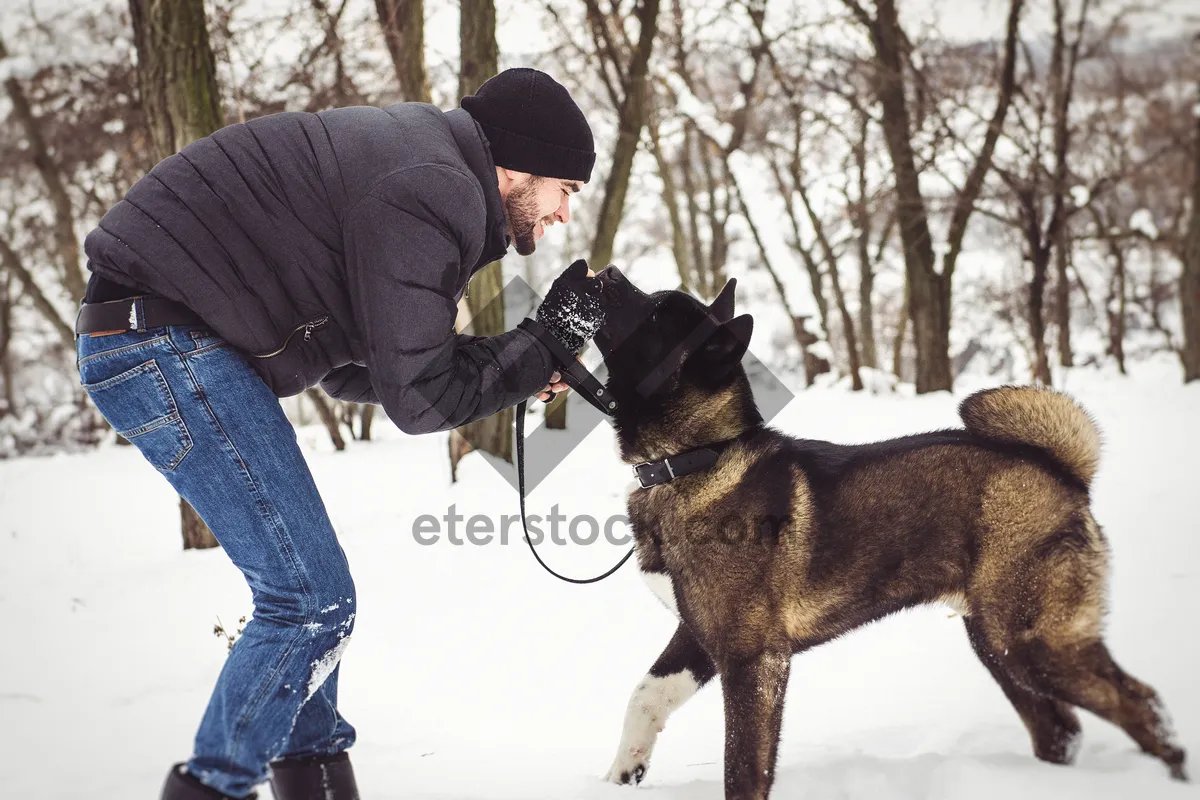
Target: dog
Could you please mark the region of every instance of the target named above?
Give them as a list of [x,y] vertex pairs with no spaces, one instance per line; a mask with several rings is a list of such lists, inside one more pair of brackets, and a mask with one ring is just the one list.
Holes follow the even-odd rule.
[[720,676],[725,710],[725,797],[740,800],[766,799],[772,786],[784,699],[792,656],[901,609],[939,601],[961,612],[971,646],[1026,724],[1037,759],[1067,765],[1076,753],[1081,726],[1072,707],[1084,708],[1124,729],[1145,752],[1164,761],[1173,777],[1185,781],[1185,758],[1154,690],[1118,668],[1101,637],[1110,549],[1089,507],[1089,488],[1099,464],[1100,435],[1091,417],[1068,396],[1046,388],[1008,386],[971,394],[958,408],[965,427],[855,446],[795,438],[764,425],[741,362],[754,329],[751,315],[735,316],[733,279],[709,306],[678,290],[644,294],[613,266],[599,273],[608,314],[595,340],[608,369],[607,390],[618,405],[613,421],[621,458],[638,469],[639,483],[626,502],[640,571],[657,595],[679,618],[678,628],[629,700],[619,749],[606,778],[618,784],[640,783],[667,717],[714,677]]

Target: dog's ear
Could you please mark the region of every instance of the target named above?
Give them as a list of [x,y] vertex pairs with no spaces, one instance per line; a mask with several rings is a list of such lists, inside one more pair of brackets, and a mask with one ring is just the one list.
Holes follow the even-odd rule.
[[723,323],[705,344],[702,350],[706,373],[717,379],[723,378],[732,370],[739,365],[748,347],[753,332],[753,316],[744,314]]
[[734,315],[734,296],[737,282],[736,278],[730,278],[716,298],[709,306],[709,312],[718,322],[725,323],[731,321]]

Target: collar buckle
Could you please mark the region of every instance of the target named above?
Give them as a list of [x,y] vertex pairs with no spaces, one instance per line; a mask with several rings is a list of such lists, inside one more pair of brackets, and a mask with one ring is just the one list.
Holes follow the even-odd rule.
[[[634,467],[639,486],[644,489],[670,482],[678,477],[670,461],[671,456],[660,460],[643,462]],[[665,466],[666,476],[659,470]]]

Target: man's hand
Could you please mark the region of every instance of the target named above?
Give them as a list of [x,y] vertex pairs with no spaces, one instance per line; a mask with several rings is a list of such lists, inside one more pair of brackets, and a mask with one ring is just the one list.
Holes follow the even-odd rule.
[[555,394],[566,390],[569,388],[567,384],[561,381],[560,372],[554,371],[550,377],[550,383],[540,392],[535,396],[540,400],[544,402],[549,402]]
[[592,338],[603,323],[605,315],[601,305],[602,285],[583,260],[579,259],[571,264],[553,283],[534,316],[537,322],[570,353],[577,354],[586,342]]
[[[540,392],[535,396],[540,400],[544,402],[548,402],[559,392],[565,391],[570,388],[566,383],[561,381],[561,376],[559,372],[555,370],[550,377],[550,383]],[[586,273],[588,278],[595,278],[595,272],[589,268]],[[576,358],[582,363],[581,359]]]

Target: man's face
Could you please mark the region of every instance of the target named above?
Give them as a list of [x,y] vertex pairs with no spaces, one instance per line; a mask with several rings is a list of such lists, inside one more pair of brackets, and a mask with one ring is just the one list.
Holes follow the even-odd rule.
[[529,255],[535,251],[537,242],[545,233],[545,229],[556,222],[567,223],[570,218],[569,204],[571,195],[581,190],[581,181],[545,178],[530,175],[513,184],[504,199],[509,235],[518,253],[522,255]]

